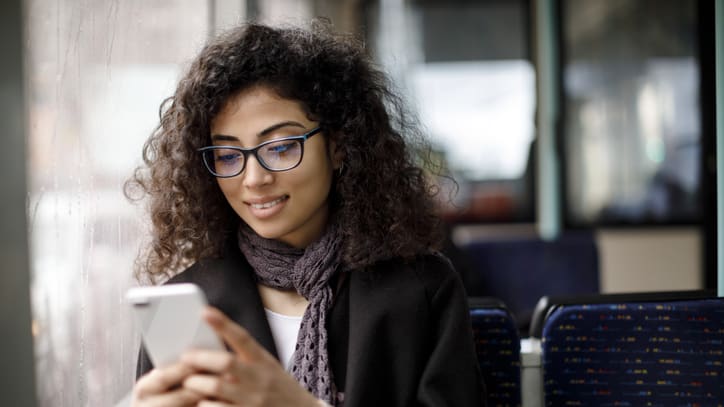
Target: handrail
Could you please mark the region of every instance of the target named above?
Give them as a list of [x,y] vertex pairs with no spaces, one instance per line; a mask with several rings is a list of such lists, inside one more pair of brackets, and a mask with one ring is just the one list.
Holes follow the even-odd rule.
[[553,240],[559,236],[561,229],[560,202],[560,167],[557,153],[556,134],[559,117],[558,76],[558,51],[556,35],[557,20],[556,1],[552,0],[537,0],[535,4],[535,12],[537,84],[537,126],[539,130],[537,136],[537,171],[538,175],[537,202],[537,227],[540,237],[545,240]]
[[3,389],[0,393],[0,406],[36,406],[33,342],[31,331],[30,279],[26,209],[27,184],[26,177],[26,155],[24,86],[23,73],[23,0],[8,0],[0,3],[0,45],[3,61],[0,65],[0,132],[3,138],[3,146],[0,150],[0,190],[2,194],[2,209],[0,213],[0,255],[3,265],[0,275],[0,320],[2,324],[2,339],[0,349],[0,382]]
[[724,298],[724,26],[724,0],[716,0],[715,7],[715,27],[716,89],[716,128],[717,186],[717,276],[718,295]]

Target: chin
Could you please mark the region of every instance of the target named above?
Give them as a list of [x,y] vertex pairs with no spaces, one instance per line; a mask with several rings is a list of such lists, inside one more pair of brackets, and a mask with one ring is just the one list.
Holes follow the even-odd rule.
[[258,235],[266,239],[278,239],[285,235],[285,231],[278,227],[274,227],[270,225],[260,225],[247,222],[245,223]]

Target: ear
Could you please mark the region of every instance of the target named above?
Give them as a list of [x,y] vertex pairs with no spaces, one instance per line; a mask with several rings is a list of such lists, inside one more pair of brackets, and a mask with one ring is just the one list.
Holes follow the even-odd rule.
[[329,150],[330,156],[332,160],[333,168],[335,170],[339,170],[343,165],[345,155],[344,151],[340,148],[335,140],[331,139],[329,142]]

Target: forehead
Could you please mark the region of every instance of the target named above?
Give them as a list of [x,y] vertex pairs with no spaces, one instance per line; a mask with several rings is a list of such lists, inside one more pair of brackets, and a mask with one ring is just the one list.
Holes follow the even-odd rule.
[[211,123],[212,132],[229,128],[233,129],[238,126],[242,126],[248,129],[268,126],[278,121],[292,120],[310,122],[300,101],[280,97],[274,90],[266,86],[256,86],[238,92],[227,99],[219,113],[215,116]]

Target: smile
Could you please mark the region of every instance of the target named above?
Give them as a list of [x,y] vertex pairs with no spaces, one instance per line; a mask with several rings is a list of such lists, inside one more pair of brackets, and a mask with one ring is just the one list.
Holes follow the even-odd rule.
[[250,206],[255,209],[265,209],[270,208],[288,199],[288,195],[285,195],[272,201],[267,202],[263,203],[249,203]]

